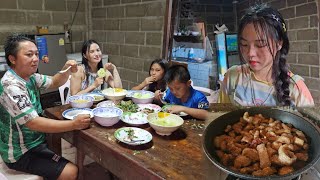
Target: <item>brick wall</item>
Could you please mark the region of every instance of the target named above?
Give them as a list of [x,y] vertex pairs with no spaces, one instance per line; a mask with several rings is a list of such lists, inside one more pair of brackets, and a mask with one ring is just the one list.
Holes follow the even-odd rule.
[[96,39],[102,46],[103,53],[109,54],[109,61],[115,64],[119,69],[124,88],[129,89],[135,85],[142,82],[147,77],[151,60],[161,57],[165,10],[166,4],[166,0],[113,0],[92,0],[89,8],[91,19],[90,30],[90,38]]
[[[25,33],[36,34],[36,26],[49,26],[49,33],[63,33],[64,31],[63,27],[65,23],[71,24],[72,18],[77,5],[78,0],[0,0],[0,51],[3,51],[3,44],[7,36],[13,32],[18,32]],[[81,0],[78,12],[74,21],[72,28],[72,44],[66,44],[67,52],[77,51],[79,50],[74,48],[80,43],[87,37],[87,33],[86,12],[86,1]]]
[[[317,104],[320,104],[320,71],[319,73],[320,66],[319,51],[320,47],[319,34],[319,2],[315,0],[264,0],[266,2],[276,9],[278,9],[283,16],[287,24],[288,34],[290,42],[290,49],[289,54],[287,60],[293,73],[301,75],[305,80],[306,84],[310,90],[314,99]],[[247,0],[238,4],[239,17],[243,14],[243,10],[249,6],[247,5],[252,5],[256,2],[253,0]]]

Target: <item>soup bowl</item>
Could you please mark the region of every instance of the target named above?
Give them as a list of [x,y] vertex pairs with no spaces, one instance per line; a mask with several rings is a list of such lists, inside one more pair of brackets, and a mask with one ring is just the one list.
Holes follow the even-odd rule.
[[151,127],[155,130],[157,134],[164,136],[164,135],[168,136],[172,134],[172,132],[176,131],[184,122],[184,120],[179,116],[174,114],[162,112],[157,112],[159,113],[152,113],[147,116],[148,123],[149,123]]
[[123,112],[120,108],[114,107],[96,107],[98,108],[94,108],[92,112],[94,117],[94,120],[99,124],[102,126],[111,126],[119,122],[121,115],[122,117]]
[[101,93],[104,94],[104,95],[107,99],[115,101],[124,99],[125,98],[127,94],[127,90],[120,88],[109,88],[102,90]]
[[75,108],[89,108],[93,105],[94,99],[92,96],[84,95],[73,95],[75,96],[70,96],[67,101],[68,102],[69,102],[72,107]]
[[135,92],[132,96],[132,101],[137,104],[147,104],[152,103],[154,97],[154,93],[150,91],[147,91],[142,90]]

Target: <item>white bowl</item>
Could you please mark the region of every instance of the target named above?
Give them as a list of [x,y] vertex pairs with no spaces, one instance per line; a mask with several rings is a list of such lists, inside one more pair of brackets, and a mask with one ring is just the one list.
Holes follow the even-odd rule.
[[198,36],[200,33],[201,32],[193,31],[190,33],[194,36]]
[[110,100],[105,100],[107,101],[103,101],[99,103],[98,103],[96,107],[114,107],[115,105],[115,103],[114,102]]
[[119,88],[109,88],[102,90],[101,93],[104,94],[107,99],[116,101],[117,100],[121,100],[125,98],[127,94],[127,90]]
[[[171,135],[171,133],[177,130],[184,122],[184,120],[179,116],[174,114],[168,113],[163,113],[167,115],[163,118],[158,116],[158,113],[152,113],[147,116],[148,121],[150,125],[156,132],[158,134],[163,136],[166,135],[166,136]],[[164,112],[159,112],[162,113]]]
[[96,107],[98,108],[94,108],[92,111],[94,118],[95,121],[102,126],[111,126],[119,122],[121,115],[122,117],[123,112],[120,108],[114,107]]
[[68,101],[73,108],[89,108],[93,105],[94,99],[92,96],[84,95],[73,95],[75,96],[70,96],[67,101]]
[[[142,90],[135,92],[132,96],[132,101],[136,104],[148,104],[153,102],[154,97],[154,93],[150,91],[147,91]],[[146,95],[149,97],[144,97]]]

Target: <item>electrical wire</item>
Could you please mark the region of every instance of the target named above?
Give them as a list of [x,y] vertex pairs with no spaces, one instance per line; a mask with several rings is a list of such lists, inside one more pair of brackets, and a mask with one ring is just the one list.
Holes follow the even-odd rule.
[[71,24],[69,29],[67,30],[70,31],[73,25],[76,15],[77,14],[80,3],[80,0],[78,0],[77,6],[75,12],[74,11],[74,16],[73,16]]

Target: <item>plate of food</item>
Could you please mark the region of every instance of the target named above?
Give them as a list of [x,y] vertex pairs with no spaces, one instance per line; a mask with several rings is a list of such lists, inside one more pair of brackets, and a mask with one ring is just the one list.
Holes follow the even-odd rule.
[[90,114],[90,118],[92,118],[93,117],[92,110],[88,108],[70,108],[72,109],[68,109],[63,112],[62,115],[64,118],[72,120],[75,117],[80,114]]
[[140,145],[148,143],[152,140],[152,136],[151,133],[143,129],[134,127],[122,127],[124,128],[117,129],[114,134],[115,138],[121,142],[131,145]]
[[99,92],[93,92],[85,94],[94,98],[94,102],[98,102],[104,100],[105,98],[104,99],[104,94],[103,94]]
[[122,116],[121,115],[121,120],[124,122],[133,126],[137,126],[141,125],[146,124],[148,123],[147,118],[148,115],[146,113],[140,112],[133,112],[135,113],[129,112],[124,112]]
[[[164,112],[168,112],[168,108],[172,107],[174,105],[165,105],[160,109]],[[181,113],[176,113],[177,115],[182,117],[183,116],[187,116],[188,114],[184,112],[179,112]]]
[[97,104],[97,107],[114,107],[115,105],[115,103],[113,101],[109,100],[105,101],[103,101]]
[[121,116],[121,120],[124,122],[133,126],[137,126],[145,124],[148,124],[147,117],[149,113],[153,113],[161,111],[161,107],[157,105],[153,104],[135,104],[131,101],[123,101],[117,106],[124,111],[123,115]]
[[130,112],[135,113],[133,112],[138,112],[138,105],[134,103],[130,100],[128,101],[124,101],[122,100],[118,105],[117,103],[117,107],[123,110],[123,112]]
[[159,112],[161,111],[161,107],[159,105],[153,104],[138,104],[138,111],[148,114],[152,113]]

